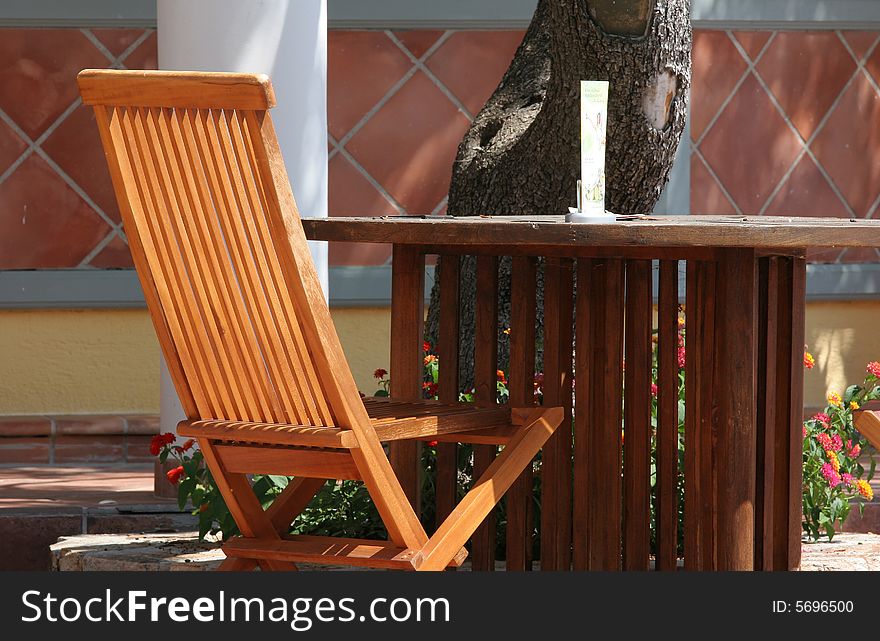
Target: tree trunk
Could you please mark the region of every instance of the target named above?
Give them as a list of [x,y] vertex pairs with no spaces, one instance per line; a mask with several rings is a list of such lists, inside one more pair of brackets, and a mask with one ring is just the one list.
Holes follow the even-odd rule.
[[[532,22],[503,79],[462,140],[453,169],[448,205],[448,215],[559,215],[575,204],[580,168],[579,88],[581,80],[609,80],[610,85],[607,133],[606,206],[612,212],[630,214],[651,212],[667,181],[685,125],[691,69],[690,0],[539,0]],[[462,260],[461,384],[472,382],[474,309],[474,260]],[[499,332],[507,327],[509,316],[509,260],[501,261],[500,276]],[[426,330],[429,340],[434,343],[438,332],[438,287],[434,285]],[[499,366],[506,366],[508,355],[506,341],[499,346]],[[539,290],[538,326],[542,327],[542,286]]]

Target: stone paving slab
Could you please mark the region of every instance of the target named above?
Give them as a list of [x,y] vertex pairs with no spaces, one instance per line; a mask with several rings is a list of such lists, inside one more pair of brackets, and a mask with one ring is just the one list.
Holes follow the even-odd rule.
[[817,543],[803,543],[801,571],[880,571],[880,534],[843,533],[835,536],[831,542],[824,541]]
[[9,508],[69,506],[85,507],[158,503],[174,504],[167,499],[157,498],[154,494],[154,477],[153,464],[117,465],[110,467],[60,466],[0,467],[0,508]]
[[[58,571],[79,571],[102,570],[125,571],[202,571],[215,569],[224,557],[217,544],[199,541],[195,532],[177,534],[153,534],[85,535],[62,538],[51,547],[52,569]],[[803,545],[802,571],[880,571],[880,535],[844,533],[835,536],[833,542],[807,543]],[[303,570],[339,569],[334,566],[300,565]]]

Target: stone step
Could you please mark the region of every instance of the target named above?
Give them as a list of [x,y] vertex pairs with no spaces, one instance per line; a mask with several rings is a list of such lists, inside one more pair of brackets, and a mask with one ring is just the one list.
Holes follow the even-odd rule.
[[127,465],[110,467],[75,467],[45,466],[0,468],[0,570],[49,570],[50,564],[49,547],[63,536],[89,534],[191,531],[197,527],[196,518],[178,510],[176,501],[158,498],[153,495],[153,465]]

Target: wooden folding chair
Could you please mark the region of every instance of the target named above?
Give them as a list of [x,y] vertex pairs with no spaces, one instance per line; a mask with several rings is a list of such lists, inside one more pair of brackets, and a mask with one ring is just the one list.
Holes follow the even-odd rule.
[[[562,408],[477,409],[470,405],[360,398],[338,338],[314,268],[268,110],[276,103],[268,77],[248,74],[86,70],[77,76],[84,103],[93,106],[132,255],[159,341],[187,418],[178,425],[179,434],[197,439],[208,466],[242,534],[222,546],[227,558],[221,569],[295,569],[297,561],[400,569],[439,570],[464,562],[466,541],[563,420]],[[381,443],[407,439],[503,444],[500,454],[434,534],[428,538],[389,463]],[[389,532],[389,542],[287,535],[291,523],[328,479],[362,479]],[[295,477],[265,512],[252,492],[247,475],[257,472]]]

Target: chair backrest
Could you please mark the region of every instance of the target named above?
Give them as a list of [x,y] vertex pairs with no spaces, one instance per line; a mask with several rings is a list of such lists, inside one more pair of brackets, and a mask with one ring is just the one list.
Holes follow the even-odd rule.
[[250,74],[85,70],[77,77],[84,102],[93,106],[122,216],[125,231],[163,353],[188,419],[215,419],[344,427],[365,417],[315,272],[268,110],[276,103],[269,78]]

